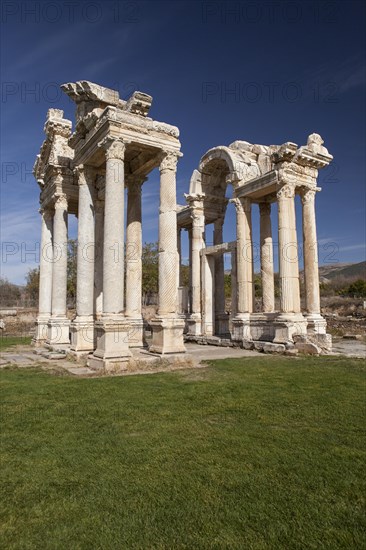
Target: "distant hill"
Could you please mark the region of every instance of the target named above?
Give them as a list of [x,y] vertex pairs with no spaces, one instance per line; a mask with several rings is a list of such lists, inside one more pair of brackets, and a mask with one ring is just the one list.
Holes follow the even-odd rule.
[[333,279],[341,277],[347,279],[366,279],[366,261],[354,264],[345,264],[325,265],[319,267],[319,274],[324,283],[327,280],[331,281]]

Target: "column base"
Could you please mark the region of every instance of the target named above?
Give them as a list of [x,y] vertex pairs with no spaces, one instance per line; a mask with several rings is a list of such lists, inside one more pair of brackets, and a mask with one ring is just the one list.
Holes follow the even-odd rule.
[[293,342],[294,335],[307,335],[307,321],[305,317],[300,313],[279,313],[273,323],[274,327],[274,336],[273,343],[282,343]]
[[251,333],[252,339],[256,341],[261,341],[272,342],[275,337],[275,321],[279,313],[271,312],[260,312],[258,313],[254,313],[250,315],[250,319]]
[[125,317],[131,328],[129,332],[128,339],[130,348],[140,348],[145,346],[144,338],[144,323],[142,317],[135,317],[137,318],[129,317]]
[[307,325],[307,332],[313,334],[326,334],[326,328],[327,324],[325,319],[324,318],[320,313],[305,313],[304,316],[306,319],[308,324]]
[[128,359],[131,355],[129,348],[129,332],[131,327],[125,317],[121,316],[116,316],[114,317],[106,317],[96,321],[94,325],[97,338],[97,346],[92,358],[95,363],[105,367],[112,363],[116,363],[128,361]]
[[180,353],[185,353],[186,351],[184,344],[183,338],[184,320],[176,318],[155,317],[157,318],[152,319],[150,323],[152,327],[152,343],[149,348],[149,351],[153,353],[163,354]]
[[48,339],[48,325],[50,318],[50,313],[46,316],[48,317],[38,316],[35,323],[36,327],[35,334],[32,340],[32,344],[36,347],[42,347],[47,343]]
[[70,320],[65,317],[55,317],[50,318],[48,322],[48,333],[47,344],[53,347],[66,349],[70,346]]
[[231,324],[231,332],[232,330],[231,336],[232,340],[240,342],[245,341],[252,341],[250,326],[250,316],[249,312],[244,314],[239,314],[234,318],[232,319]]
[[71,351],[80,352],[84,352],[86,353],[94,350],[94,322],[93,317],[82,317],[80,316],[75,318],[72,322],[70,326],[71,336]]
[[229,334],[230,333],[229,326],[229,315],[225,313],[221,313],[216,316],[216,335],[221,336],[225,336]]
[[202,331],[202,322],[201,315],[199,314],[192,314],[187,318],[186,322],[188,329],[188,330],[187,334],[197,336],[201,335]]

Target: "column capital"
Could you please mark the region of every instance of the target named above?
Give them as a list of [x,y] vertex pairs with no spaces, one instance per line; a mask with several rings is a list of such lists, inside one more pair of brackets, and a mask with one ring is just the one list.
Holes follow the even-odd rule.
[[91,179],[92,181],[96,176],[96,169],[93,167],[88,165],[80,164],[74,168],[74,174],[76,175],[77,179],[77,183],[79,186],[89,184]]
[[249,198],[245,197],[235,197],[229,200],[229,202],[234,204],[235,207],[238,214],[239,213],[250,212],[251,208],[251,201]]
[[176,171],[179,154],[176,152],[162,152],[160,164],[159,169],[161,174],[162,173],[166,171]]
[[285,184],[278,190],[276,196],[278,201],[279,200],[286,198],[294,198],[295,194],[295,185]]
[[133,175],[134,174],[126,176],[126,186],[130,194],[131,193],[141,193],[141,189],[143,184],[147,179],[147,176]]
[[61,193],[55,195],[55,204],[54,202],[55,209],[58,209],[67,210],[68,206],[68,203],[66,194]]
[[51,208],[42,206],[39,208],[39,212],[42,216],[45,221],[52,219],[53,215],[53,211]]
[[260,202],[259,205],[260,215],[270,215],[271,211],[271,204],[267,202]]
[[303,204],[314,202],[316,193],[316,189],[302,189],[300,193],[301,199]]
[[98,146],[105,150],[106,160],[124,160],[125,151],[126,147],[126,142],[119,138],[115,139],[110,136],[108,136],[98,143]]

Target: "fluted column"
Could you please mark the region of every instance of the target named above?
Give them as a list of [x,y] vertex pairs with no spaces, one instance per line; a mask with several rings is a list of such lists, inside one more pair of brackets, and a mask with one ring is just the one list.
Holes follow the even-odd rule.
[[273,246],[271,220],[271,203],[259,203],[260,215],[260,248],[261,270],[262,292],[262,304],[263,312],[268,313],[273,312],[275,308],[274,295],[274,277],[273,254]]
[[238,296],[236,317],[232,321],[232,339],[239,341],[251,339],[250,326],[250,315],[253,311],[254,296],[253,287],[253,249],[252,234],[251,211],[251,200],[245,197],[231,199],[236,208],[236,221],[237,243],[236,259],[237,261],[237,288]]
[[181,253],[181,233],[182,229],[179,227],[177,227],[177,243],[178,257],[177,272],[178,270],[177,277],[177,283],[178,287],[182,286],[182,279],[181,266],[182,262]]
[[177,258],[178,254],[177,245],[176,189],[176,172],[178,153],[164,152],[160,164],[160,197],[159,220],[159,286],[158,313],[156,318],[151,323],[153,331],[153,338],[150,348],[151,352],[165,353],[184,352],[183,333],[184,321],[178,318],[177,309]]
[[95,251],[94,274],[94,312],[96,319],[100,318],[103,312],[103,250],[104,228],[104,201],[98,199],[95,202]]
[[63,346],[69,344],[69,322],[67,319],[67,262],[68,240],[68,204],[66,194],[59,194],[56,196],[53,229],[53,263],[52,286],[52,315],[49,324],[49,343],[53,346]]
[[236,206],[237,236],[237,275],[238,297],[238,314],[253,312],[253,254],[252,249],[253,245],[252,240],[251,201],[246,198],[238,198],[233,200]]
[[280,302],[280,308],[282,313],[300,313],[300,308],[299,272],[298,263],[298,251],[296,225],[295,210],[295,192],[293,186],[286,184],[277,192],[278,208],[279,255],[280,289],[281,293]]
[[77,283],[76,306],[76,317],[71,326],[72,341],[71,345],[71,349],[76,352],[86,352],[94,349],[94,277],[95,243],[94,199],[95,191],[94,185],[95,173],[91,167],[81,165],[75,169],[78,180],[79,189],[78,212],[78,238],[77,261]]
[[316,191],[312,189],[308,189],[302,193],[303,218],[303,240],[304,262],[305,283],[306,309],[308,313],[315,314],[320,314],[320,309],[319,275],[318,268],[318,259],[317,240],[316,227],[315,204],[315,197]]
[[131,324],[130,337],[130,347],[141,347],[143,343],[142,299],[142,221],[141,198],[141,188],[145,178],[131,176],[128,181],[127,223],[126,234],[126,307],[125,314]]
[[40,345],[47,341],[48,329],[48,322],[51,316],[52,290],[53,251],[52,239],[53,225],[53,212],[49,209],[40,209],[42,217],[41,242],[40,253],[40,267],[39,290],[39,305],[38,314],[36,322],[36,332],[34,340],[35,345]]
[[[215,300],[216,332],[220,334],[224,332],[221,325],[223,325],[222,321],[219,316],[223,316],[225,313],[225,294],[224,290],[225,286],[224,273],[224,256],[221,254],[215,257]],[[223,229],[224,217],[218,217],[214,223],[214,245],[221,244],[223,243]]]

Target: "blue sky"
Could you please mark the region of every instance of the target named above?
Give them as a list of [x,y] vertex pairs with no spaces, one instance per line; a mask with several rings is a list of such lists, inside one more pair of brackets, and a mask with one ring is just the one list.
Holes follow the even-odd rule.
[[[154,99],[150,114],[154,118],[180,127],[183,157],[179,162],[177,180],[178,202],[184,204],[183,193],[187,192],[191,173],[207,149],[217,145],[227,145],[238,139],[254,143],[279,144],[289,140],[302,146],[311,132],[320,133],[334,159],[333,165],[319,173],[319,184],[323,190],[317,196],[317,216],[320,263],[353,262],[365,260],[365,10],[363,2],[261,1],[234,2],[86,1],[3,2],[2,6],[1,205],[2,275],[21,285],[28,270],[36,264],[37,256],[30,251],[36,250],[40,239],[39,189],[31,173],[34,161],[44,137],[43,130],[47,109],[53,107],[64,109],[66,117],[73,119],[74,105],[58,88],[63,82],[90,80],[119,90],[121,97],[127,97],[135,89],[151,94]],[[158,174],[155,170],[143,187],[144,241],[157,240]],[[226,240],[234,239],[234,212],[229,207],[223,232]],[[254,239],[258,243],[258,214],[253,213]],[[70,216],[70,235],[76,236],[76,221]],[[187,257],[187,238],[183,237],[183,256]],[[299,236],[301,240],[301,218],[298,210]]]

